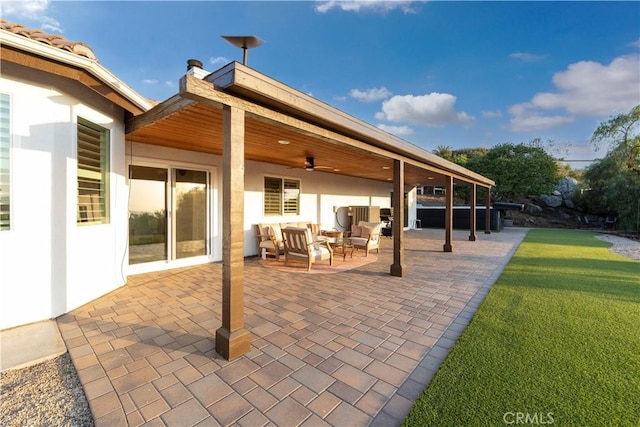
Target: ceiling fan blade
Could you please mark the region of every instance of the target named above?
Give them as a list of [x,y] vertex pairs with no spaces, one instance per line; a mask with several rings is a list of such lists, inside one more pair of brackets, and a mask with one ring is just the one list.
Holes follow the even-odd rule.
[[311,169],[315,168],[314,167],[314,157],[310,156],[307,156],[304,163],[306,168]]

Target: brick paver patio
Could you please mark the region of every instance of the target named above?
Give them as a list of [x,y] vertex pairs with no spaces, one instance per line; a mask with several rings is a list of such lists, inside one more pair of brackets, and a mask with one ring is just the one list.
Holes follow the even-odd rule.
[[284,272],[263,267],[256,258],[245,262],[245,323],[252,335],[252,351],[229,363],[214,352],[214,333],[221,323],[221,264],[212,264],[130,277],[127,285],[58,319],[60,329],[85,390],[97,426],[131,425],[204,426],[227,425],[330,426],[399,425],[424,387],[429,382],[523,238],[525,229],[509,228],[500,233],[478,234],[478,242],[467,241],[468,231],[454,232],[454,253],[442,253],[444,230],[406,231],[405,254],[408,274],[401,279],[388,274],[392,262],[391,239],[385,239],[376,261],[353,270],[323,275]]

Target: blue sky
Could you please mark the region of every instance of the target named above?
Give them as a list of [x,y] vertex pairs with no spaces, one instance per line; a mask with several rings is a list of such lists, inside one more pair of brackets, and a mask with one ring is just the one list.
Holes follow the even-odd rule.
[[[199,58],[210,72],[233,60],[242,61],[242,52],[222,39],[220,35],[258,35],[266,44],[248,52],[248,66],[432,152],[440,145],[454,148],[491,147],[504,142],[523,143],[537,137],[555,142],[550,153],[570,159],[591,159],[604,156],[605,151],[595,152],[588,140],[599,123],[640,103],[640,2],[526,2],[296,1],[244,1],[144,2],[28,0],[2,3],[2,18],[90,44],[102,64],[142,95],[161,101],[176,93],[178,80],[186,70],[186,59]],[[571,163],[574,168],[584,167],[584,163]]]

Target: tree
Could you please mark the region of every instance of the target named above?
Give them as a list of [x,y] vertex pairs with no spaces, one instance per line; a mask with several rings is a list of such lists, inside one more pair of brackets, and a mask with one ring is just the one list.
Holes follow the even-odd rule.
[[579,201],[579,205],[588,213],[603,215],[617,215],[620,228],[630,230],[638,228],[638,218],[640,207],[640,136],[638,129],[640,122],[640,104],[631,109],[629,113],[615,116],[599,125],[595,131],[591,140],[593,145],[598,149],[603,143],[608,145],[608,153],[604,158],[594,163],[585,170],[584,175],[585,180]]
[[499,200],[513,200],[532,195],[537,196],[550,192],[558,182],[558,166],[556,160],[541,147],[538,139],[534,139],[528,144],[521,143],[517,145],[507,143],[498,145],[489,150],[485,156],[470,158],[467,164],[467,168],[493,179],[496,183],[494,190],[494,197]]
[[439,145],[436,150],[433,150],[433,154],[434,154],[442,158],[447,160],[451,160],[452,158],[452,150],[450,146],[445,146]]
[[640,124],[640,105],[636,105],[628,114],[620,114],[600,124],[593,134],[591,141],[595,148],[598,150],[603,142],[608,144],[609,148],[607,156],[612,158],[633,173],[640,175],[640,134],[633,134],[637,131]]

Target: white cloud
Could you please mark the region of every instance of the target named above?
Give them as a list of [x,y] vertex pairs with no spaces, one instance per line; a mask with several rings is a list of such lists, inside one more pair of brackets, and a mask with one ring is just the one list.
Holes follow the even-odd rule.
[[456,112],[455,107],[456,97],[450,94],[442,93],[432,93],[430,94],[415,96],[413,95],[395,96],[383,102],[381,112],[376,113],[375,118],[379,120],[386,120],[394,122],[402,122],[434,126],[455,122],[465,122],[475,119],[464,112]]
[[392,126],[381,124],[380,123],[377,127],[382,130],[387,132],[398,136],[409,135],[414,133],[413,129],[407,126]]
[[518,53],[513,53],[509,55],[510,58],[518,60],[525,62],[533,62],[540,61],[546,58],[546,55],[542,55],[522,52],[516,52]]
[[503,115],[502,111],[498,110],[483,110],[481,113],[484,118],[499,118],[503,116]]
[[148,85],[155,85],[159,82],[158,81],[157,79],[146,79],[142,80],[142,83]]
[[49,5],[49,0],[23,0],[19,1],[3,1],[2,8],[3,15],[12,15],[35,19],[43,15],[46,11]]
[[335,8],[345,11],[354,12],[369,11],[385,13],[395,9],[399,9],[406,14],[412,14],[416,12],[412,5],[416,1],[401,1],[397,0],[388,1],[366,0],[321,0],[316,2],[314,9],[320,13],[325,13]]
[[514,131],[523,132],[547,129],[571,123],[575,120],[574,117],[557,115],[553,116],[543,116],[536,114],[529,114],[525,115],[516,115],[511,120],[511,126]]
[[3,1],[1,6],[3,18],[12,17],[23,20],[33,21],[39,23],[41,29],[50,33],[62,33],[61,25],[57,20],[47,15],[47,11],[50,4],[50,0],[21,0],[19,1]]
[[212,65],[221,67],[231,62],[231,60],[230,60],[225,57],[212,57],[209,59],[209,63]]
[[360,101],[367,102],[373,102],[378,100],[385,99],[394,94],[385,87],[383,86],[378,88],[372,88],[364,90],[354,89],[350,90],[350,96]]
[[528,102],[514,105],[508,110],[512,116],[511,126],[514,131],[540,130],[573,122],[577,116],[590,116],[601,117],[627,111],[639,102],[638,88],[640,84],[640,55],[626,55],[615,58],[610,64],[605,65],[592,61],[582,61],[569,65],[566,70],[554,74],[552,81],[557,91],[538,93]]
[[640,37],[639,39],[633,42],[632,42],[629,44],[630,46],[640,48]]

